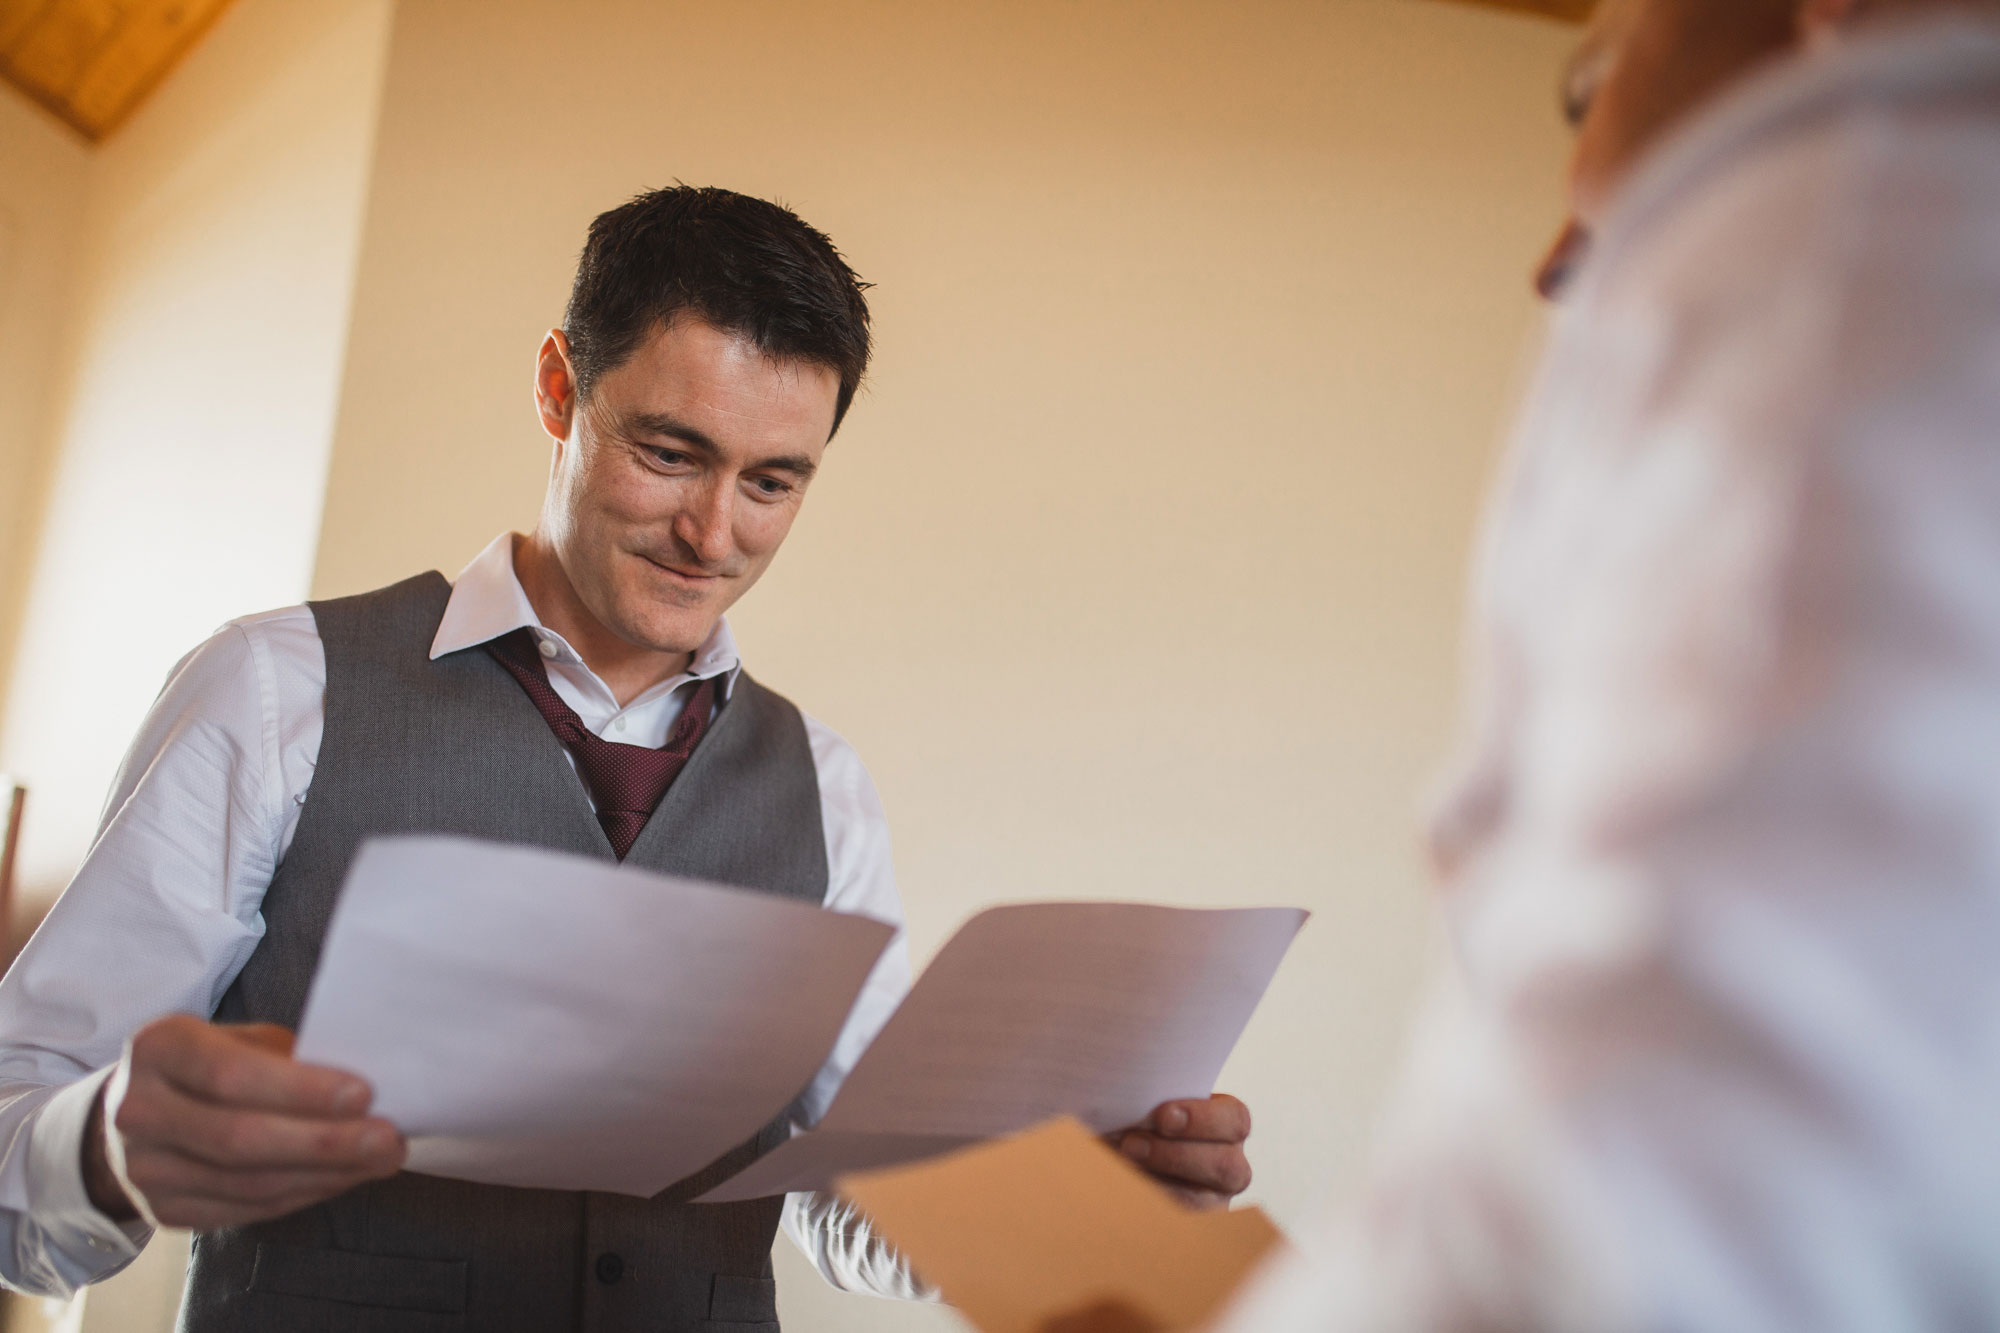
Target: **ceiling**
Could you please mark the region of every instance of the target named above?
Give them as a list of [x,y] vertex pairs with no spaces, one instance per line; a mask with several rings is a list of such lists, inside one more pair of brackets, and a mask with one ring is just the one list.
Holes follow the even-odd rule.
[[[0,0],[0,76],[95,142],[115,130],[191,48],[232,0]],[[1587,16],[1595,0],[1465,0],[1475,3],[1579,23]]]
[[195,44],[231,0],[0,0],[0,77],[96,142],[112,132]]

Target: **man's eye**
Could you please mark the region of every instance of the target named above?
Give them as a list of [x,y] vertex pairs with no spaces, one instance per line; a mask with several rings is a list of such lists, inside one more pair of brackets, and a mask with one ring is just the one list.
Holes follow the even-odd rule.
[[669,449],[653,447],[647,450],[656,461],[665,466],[679,466],[689,461],[687,455],[681,452]]
[[787,484],[775,478],[767,477],[757,477],[751,479],[753,485],[760,495],[770,498],[776,498],[788,492],[790,488]]

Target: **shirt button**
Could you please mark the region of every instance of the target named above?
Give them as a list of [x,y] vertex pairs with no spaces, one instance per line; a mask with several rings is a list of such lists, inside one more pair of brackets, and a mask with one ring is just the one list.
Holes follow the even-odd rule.
[[552,659],[558,656],[559,650],[556,644],[551,639],[540,639],[537,645],[542,656]]
[[626,730],[627,723],[625,717],[621,716],[613,720],[612,727],[615,731],[622,732]]
[[625,1267],[624,1262],[619,1254],[607,1252],[599,1255],[595,1263],[595,1274],[600,1283],[608,1286],[615,1284],[622,1278]]

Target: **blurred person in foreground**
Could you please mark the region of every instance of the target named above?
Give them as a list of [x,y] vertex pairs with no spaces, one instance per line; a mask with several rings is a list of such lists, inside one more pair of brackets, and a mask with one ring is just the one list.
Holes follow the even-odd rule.
[[[563,324],[541,339],[530,387],[551,470],[540,521],[530,534],[501,533],[453,582],[433,571],[377,591],[232,621],[179,665],[133,744],[86,862],[0,986],[0,1280],[31,1293],[62,1294],[118,1271],[161,1224],[197,1230],[181,1319],[185,1333],[261,1330],[776,1330],[772,1243],[780,1224],[835,1286],[906,1298],[925,1294],[906,1264],[848,1207],[826,1193],[700,1207],[688,1201],[817,1117],[910,984],[900,936],[868,982],[825,1065],[792,1108],[713,1166],[653,1198],[488,1186],[407,1173],[398,1127],[368,1114],[371,1090],[356,1076],[292,1060],[291,1041],[343,873],[363,838],[390,833],[447,833],[535,845],[790,897],[901,924],[885,818],[869,774],[845,741],[745,673],[724,614],[758,581],[781,547],[863,378],[872,345],[864,288],[829,239],[780,206],[724,190],[677,187],[643,195],[592,222]],[[1126,1151],[1192,1203],[1218,1207],[1248,1183],[1246,1110],[1232,1098],[1171,1102],[1121,1137]],[[521,1078],[537,1078],[537,1049],[521,1049]]]
[[1230,1333],[1365,1329],[1818,1332],[2000,1329],[2000,17],[1990,5],[1882,0],[1636,0],[1604,14],[1574,72],[1576,220],[1542,278],[1566,303],[1488,523],[1473,602],[1477,689],[1466,761],[1432,829],[1457,964],[1429,1013],[1362,1206],[1259,1282],[1225,1324]]

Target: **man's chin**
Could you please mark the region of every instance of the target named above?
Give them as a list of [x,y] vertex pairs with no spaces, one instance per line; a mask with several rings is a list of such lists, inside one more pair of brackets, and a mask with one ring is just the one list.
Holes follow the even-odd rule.
[[690,654],[700,649],[713,634],[720,617],[719,613],[693,613],[669,615],[643,614],[628,617],[618,628],[619,637],[636,647],[662,654]]

